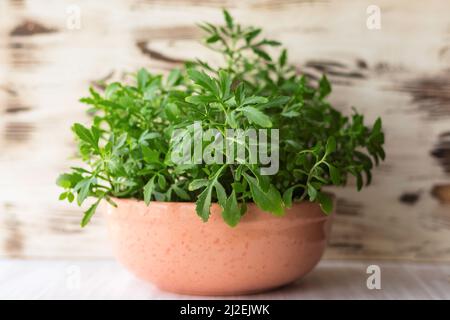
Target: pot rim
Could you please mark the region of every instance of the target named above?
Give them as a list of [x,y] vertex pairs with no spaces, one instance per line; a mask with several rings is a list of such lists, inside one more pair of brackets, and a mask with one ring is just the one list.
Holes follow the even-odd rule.
[[[153,203],[164,204],[190,204],[195,205],[196,202],[192,201],[163,201],[151,200],[149,204]],[[144,200],[135,198],[120,198],[112,196],[110,196],[110,199],[114,201],[125,202],[144,203]],[[296,205],[295,206],[307,204],[318,204],[315,202],[311,202],[307,200],[303,200],[300,202],[294,200],[292,203],[292,206]],[[331,197],[333,203],[335,203],[336,199],[337,198],[335,194],[331,192],[322,192],[324,193]],[[253,202],[246,202],[247,205],[257,205]],[[211,202],[211,205],[219,205],[219,203],[217,202]],[[105,201],[107,200],[102,200]]]
[[[259,208],[254,202],[247,202],[248,209],[257,214],[248,216],[250,215],[245,214],[238,225],[252,225],[259,221],[278,221],[283,220],[292,223],[292,221],[308,221],[308,223],[314,223],[332,218],[335,214],[335,210],[329,214],[323,213],[318,203],[307,201],[293,202],[292,206],[285,209],[285,214],[280,216],[272,214]],[[184,206],[190,212],[185,212],[185,214],[179,215],[179,218],[191,220],[195,211],[196,202],[174,202],[152,201],[147,206],[144,201],[133,198],[111,198],[119,206],[131,207],[133,212],[134,219],[146,219],[143,217],[156,217],[160,218],[165,216],[160,214],[155,214],[148,215],[149,210],[155,209],[159,207],[159,212],[163,208],[167,208],[179,206]],[[117,212],[113,206],[105,200],[103,204],[110,208],[105,211],[106,216],[115,216],[115,219],[128,219],[130,214],[113,214],[113,212]],[[221,212],[222,209],[218,203],[214,201],[210,208],[212,214]],[[336,198],[334,194],[329,194],[332,198],[334,205]],[[322,213],[319,216],[318,212]]]

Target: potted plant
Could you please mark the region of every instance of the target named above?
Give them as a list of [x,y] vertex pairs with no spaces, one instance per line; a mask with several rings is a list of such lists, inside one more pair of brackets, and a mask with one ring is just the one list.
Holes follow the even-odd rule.
[[224,56],[224,64],[216,67],[199,60],[189,62],[181,69],[174,69],[166,76],[150,73],[144,69],[138,71],[132,83],[109,83],[101,94],[91,87],[89,96],[80,100],[91,107],[92,124],[89,128],[77,123],[72,128],[79,143],[79,155],[86,164],[83,168],[77,167],[59,177],[57,183],[65,189],[59,199],[82,204],[88,197],[95,200],[83,215],[81,226],[85,227],[102,202],[117,258],[138,276],[151,281],[163,289],[186,293],[223,295],[256,292],[289,283],[309,272],[321,258],[330,229],[333,197],[322,189],[330,185],[345,185],[349,175],[355,176],[358,190],[370,183],[372,166],[384,158],[382,124],[378,118],[370,129],[364,125],[363,116],[356,112],[348,118],[332,107],[326,98],[331,93],[331,86],[325,75],[314,84],[287,63],[287,49],[280,50],[275,59],[271,54],[281,43],[260,37],[261,29],[236,24],[228,12],[224,10],[225,26],[217,26],[207,23],[199,26],[206,32],[205,45]]

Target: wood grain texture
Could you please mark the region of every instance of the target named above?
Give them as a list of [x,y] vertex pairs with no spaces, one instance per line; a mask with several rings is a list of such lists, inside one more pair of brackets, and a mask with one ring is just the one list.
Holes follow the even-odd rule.
[[[207,1],[178,0],[174,1],[112,0],[106,6],[102,1],[72,0],[54,0],[12,1],[0,1],[0,257],[110,257],[110,252],[102,219],[96,216],[88,228],[80,229],[81,209],[57,201],[58,189],[54,184],[56,174],[79,162],[69,157],[76,151],[69,128],[74,121],[88,122],[84,106],[77,102],[78,98],[86,94],[88,86],[100,80],[120,79],[124,74],[145,65],[149,70],[165,72],[182,61],[197,56],[215,62],[218,58],[204,49],[197,41],[200,35],[194,23],[205,20],[216,22],[222,21],[220,7],[227,5],[238,20],[265,27],[266,36],[278,39],[288,47],[291,61],[299,70],[316,79],[324,71],[335,85],[331,100],[340,109],[349,114],[354,105],[371,121],[381,114],[386,131],[387,161],[375,171],[373,185],[360,193],[353,190],[352,182],[348,188],[334,190],[339,197],[337,217],[326,258],[370,258],[450,261],[450,207],[448,194],[450,186],[450,148],[449,144],[450,118],[450,2],[443,0],[420,2],[378,0],[382,15],[382,30],[367,30],[366,25],[366,8],[372,1],[297,1],[293,0]],[[66,11],[70,5],[78,5],[81,11],[81,29],[70,30],[65,26],[69,16]]]
[[[412,300],[421,299],[450,299],[450,265],[441,263],[425,264],[398,262],[394,263],[367,261],[322,261],[315,270],[304,278],[290,285],[265,293],[247,296],[213,297],[205,297],[180,295],[162,291],[150,284],[136,278],[115,262],[108,260],[52,260],[40,261],[0,260],[0,299],[82,299],[86,300],[105,299],[200,299],[228,299],[232,300],[251,299],[263,300],[268,299],[281,300],[290,299],[294,300],[323,299],[331,300],[336,299],[342,300],[385,299],[393,300],[400,299]],[[380,267],[380,289],[367,289],[367,267],[374,264]]]

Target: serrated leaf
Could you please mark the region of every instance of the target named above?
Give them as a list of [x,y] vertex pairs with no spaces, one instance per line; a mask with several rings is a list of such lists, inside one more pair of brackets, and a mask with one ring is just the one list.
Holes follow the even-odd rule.
[[236,195],[234,189],[231,194],[226,201],[224,206],[222,210],[222,216],[224,220],[228,225],[232,227],[236,226],[239,222],[241,218],[241,210],[239,206],[238,205]]
[[244,173],[244,175],[250,186],[252,197],[257,206],[263,210],[270,212],[278,216],[284,215],[283,201],[279,192],[273,185],[270,185],[269,189],[266,193],[262,189],[256,178],[251,177]]
[[256,124],[264,128],[268,128],[272,127],[272,123],[269,117],[261,111],[255,108],[250,106],[245,106],[247,107],[239,108],[239,110],[243,112],[244,116],[251,122]]
[[146,184],[143,189],[144,201],[146,205],[150,205],[149,204],[151,200],[151,197],[154,190],[155,182],[154,184],[155,176],[151,177]]
[[216,195],[218,199],[219,204],[224,208],[227,198],[226,192],[224,188],[220,183],[216,181],[214,184],[214,187],[216,191]]
[[78,205],[81,205],[88,196],[91,189],[92,184],[96,181],[95,177],[90,177],[79,181],[75,186],[74,189],[77,193],[77,201]]
[[204,222],[208,221],[210,213],[211,200],[212,192],[212,184],[208,184],[208,185],[198,197],[197,201],[196,202],[196,211],[197,213],[201,218]]
[[219,96],[218,88],[215,81],[205,73],[201,71],[198,71],[194,69],[190,69],[186,71],[191,79],[197,84],[206,89],[210,92],[216,96]]
[[208,184],[208,180],[206,179],[198,179],[194,180],[189,184],[188,189],[191,191],[193,191],[205,186]]
[[96,139],[91,132],[91,131],[82,125],[78,123],[75,123],[72,128],[75,133],[80,139],[96,149],[98,149],[98,139]]
[[184,200],[190,200],[190,197],[188,193],[187,192],[176,185],[172,185],[172,187],[177,196]]
[[150,164],[156,164],[160,163],[159,156],[159,152],[155,150],[153,150],[148,147],[144,145],[141,146],[141,147],[143,155],[145,162],[149,163]]
[[95,213],[99,204],[102,199],[103,198],[99,198],[94,204],[89,207],[89,209],[85,212],[81,222],[81,227],[85,227],[90,221],[92,217]]

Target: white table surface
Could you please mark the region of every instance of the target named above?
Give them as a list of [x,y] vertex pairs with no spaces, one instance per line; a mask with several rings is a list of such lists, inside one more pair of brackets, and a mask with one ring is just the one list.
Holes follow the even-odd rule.
[[[303,279],[291,285],[267,293],[248,296],[224,297],[228,299],[450,299],[450,264],[359,261],[322,261],[317,268]],[[162,291],[150,284],[135,278],[113,260],[14,260],[0,259],[0,299],[202,299],[206,297],[179,295]],[[372,264],[380,265],[381,271],[381,289],[368,289],[366,283],[368,275],[365,270]]]

